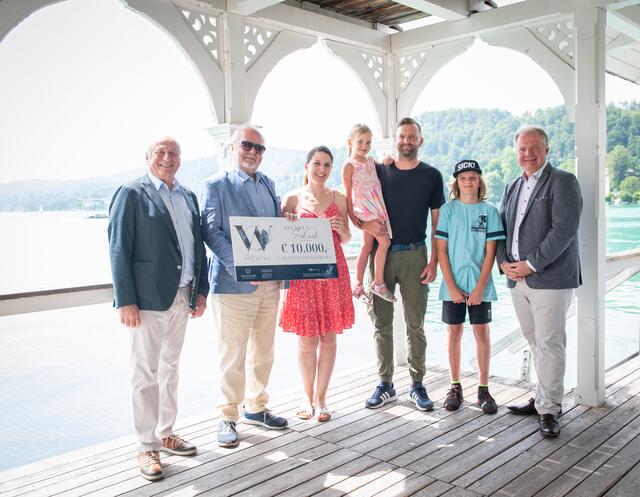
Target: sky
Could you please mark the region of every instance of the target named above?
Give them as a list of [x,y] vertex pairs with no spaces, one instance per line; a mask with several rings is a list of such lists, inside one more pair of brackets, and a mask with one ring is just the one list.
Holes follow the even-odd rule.
[[[38,11],[21,23],[0,42],[0,135],[5,138],[0,149],[0,183],[28,179],[66,179],[115,174],[120,171],[144,166],[144,152],[148,143],[158,136],[173,135],[182,143],[183,160],[214,155],[216,148],[206,129],[218,123],[204,88],[194,68],[169,36],[140,15],[126,9],[118,0],[67,0]],[[269,146],[304,149],[322,143],[335,147],[345,143],[349,128],[356,122],[366,122],[379,133],[379,126],[368,97],[349,68],[318,43],[312,48],[289,55],[274,68],[259,91],[251,121],[262,126]],[[472,107],[501,108],[517,114],[563,103],[561,96],[548,74],[521,53],[476,42],[472,48],[445,66],[433,78],[414,107],[414,114],[427,110]],[[640,100],[640,87],[616,78],[607,77],[607,101]]]

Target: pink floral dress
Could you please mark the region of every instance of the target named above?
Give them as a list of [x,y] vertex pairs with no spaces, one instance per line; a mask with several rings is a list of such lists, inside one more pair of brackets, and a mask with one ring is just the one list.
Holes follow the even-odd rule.
[[[343,330],[352,327],[355,321],[349,272],[344,254],[341,245],[338,232],[332,231],[337,264],[338,278],[311,280],[293,280],[285,294],[279,320],[279,324],[284,331],[296,333],[301,336],[323,336],[330,333],[342,334]],[[338,207],[333,201],[319,216],[303,208],[298,210],[298,217],[315,218],[329,218],[341,214]]]
[[365,163],[361,163],[349,158],[348,162],[352,165],[354,169],[352,177],[352,203],[355,216],[362,221],[368,221],[382,219],[386,222],[390,238],[391,236],[391,227],[389,223],[389,217],[385,206],[380,182],[377,175],[375,163],[372,158],[368,157]]

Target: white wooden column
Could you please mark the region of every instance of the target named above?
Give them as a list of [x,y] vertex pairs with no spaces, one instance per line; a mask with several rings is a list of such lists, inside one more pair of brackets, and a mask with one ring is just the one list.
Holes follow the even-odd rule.
[[234,131],[239,127],[241,123],[235,124],[224,123],[208,128],[207,129],[214,142],[216,153],[217,163],[217,167],[216,171],[224,170],[225,167],[231,163],[230,151],[231,137]]
[[247,122],[250,116],[246,101],[246,81],[244,43],[245,17],[236,14],[224,13],[222,17],[222,68],[224,75],[224,122],[238,124]]
[[386,101],[386,113],[384,121],[381,125],[384,138],[392,140],[392,147],[395,142],[396,129],[397,121],[402,118],[408,116],[398,116],[398,100],[400,91],[399,84],[400,75],[399,74],[400,69],[399,66],[398,55],[394,53],[390,53],[385,56],[385,70],[384,93]]
[[605,45],[606,13],[603,9],[591,6],[576,11],[574,20],[576,75],[575,137],[577,175],[581,186],[584,204],[580,225],[580,251],[582,268],[583,286],[578,290],[577,347],[577,385],[575,391],[576,402],[596,407],[604,402],[604,339],[605,327],[604,308],[606,277],[605,266],[606,253],[605,242],[606,233],[604,200],[605,194],[606,114],[605,89]]
[[229,148],[233,132],[240,126],[248,122],[251,114],[247,106],[244,38],[245,22],[244,16],[228,13],[223,13],[220,18],[221,59],[220,63],[223,74],[224,96],[224,113],[221,117],[220,124],[207,129],[214,140],[217,156],[218,170],[222,170],[230,161]]
[[[375,143],[376,151],[397,156],[397,151],[395,147],[396,126],[398,120],[405,116],[398,116],[397,112],[399,92],[399,67],[398,56],[392,52],[385,56],[384,94],[386,101],[386,112],[381,124],[383,138]],[[404,305],[399,286],[395,288],[395,295],[398,301],[394,303],[393,328],[394,362],[395,366],[407,366],[406,323],[404,317]]]

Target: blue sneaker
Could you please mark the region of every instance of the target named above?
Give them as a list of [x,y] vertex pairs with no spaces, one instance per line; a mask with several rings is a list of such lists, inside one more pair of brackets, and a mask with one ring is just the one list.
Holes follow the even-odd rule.
[[224,419],[219,422],[217,430],[217,442],[219,446],[224,447],[229,447],[229,448],[238,446],[239,442],[238,434],[236,428],[236,423],[232,421],[224,420]]
[[382,407],[385,403],[397,400],[396,399],[396,391],[394,390],[393,383],[380,381],[379,385],[376,388],[371,397],[366,400],[365,405],[366,408],[374,409]]
[[265,409],[264,411],[256,413],[250,413],[245,410],[243,416],[243,420],[245,423],[262,426],[269,429],[286,429],[288,426],[288,421],[283,417],[273,415],[270,411]]
[[427,394],[426,390],[421,382],[414,382],[409,393],[409,400],[413,401],[418,409],[425,411],[429,411],[433,410],[433,402],[429,398]]

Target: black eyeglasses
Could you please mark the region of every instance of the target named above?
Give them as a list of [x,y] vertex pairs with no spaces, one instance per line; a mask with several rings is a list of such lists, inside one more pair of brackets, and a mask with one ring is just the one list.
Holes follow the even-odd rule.
[[239,142],[239,143],[243,151],[249,152],[252,148],[255,149],[255,153],[259,155],[261,155],[265,152],[266,148],[264,145],[258,144],[248,141],[243,140]]

